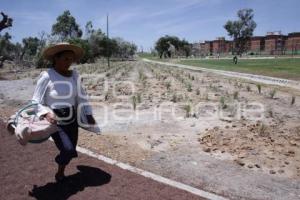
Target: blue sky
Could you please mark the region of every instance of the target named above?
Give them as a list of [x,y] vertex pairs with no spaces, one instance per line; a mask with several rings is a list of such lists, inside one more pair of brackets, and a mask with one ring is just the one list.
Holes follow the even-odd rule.
[[0,10],[6,13],[14,19],[13,26],[8,32],[13,36],[13,41],[21,41],[23,37],[34,36],[38,36],[42,30],[50,34],[52,25],[56,20],[57,16],[63,13],[64,10],[69,10],[83,29],[87,21],[91,20],[95,28],[101,28],[104,32],[106,29],[106,14],[109,13],[110,19],[110,36],[114,37],[118,36],[137,44],[140,49],[142,45],[144,50],[149,50],[160,36],[168,34],[184,38],[191,42],[214,39],[220,36],[225,36],[229,39],[223,26],[227,20],[232,20],[236,19],[236,13],[239,9],[246,8],[252,8],[255,14],[254,18],[258,25],[255,31],[254,35],[264,35],[268,31],[275,31],[280,30],[285,34],[292,32],[300,32],[300,0],[149,0],[145,1],[141,0],[52,0],[0,0]]

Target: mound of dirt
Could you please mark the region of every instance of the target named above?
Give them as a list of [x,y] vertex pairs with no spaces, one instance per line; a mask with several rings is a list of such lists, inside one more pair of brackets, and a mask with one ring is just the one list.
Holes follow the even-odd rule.
[[271,174],[276,174],[280,176],[296,177],[300,177],[300,126],[296,124],[290,128],[286,128],[281,124],[277,123],[270,125],[266,125],[259,121],[248,125],[244,124],[240,125],[226,126],[225,129],[216,128],[209,130],[198,139],[204,151],[216,156],[219,156],[223,154],[229,154],[234,161],[241,166],[253,170],[261,170]]

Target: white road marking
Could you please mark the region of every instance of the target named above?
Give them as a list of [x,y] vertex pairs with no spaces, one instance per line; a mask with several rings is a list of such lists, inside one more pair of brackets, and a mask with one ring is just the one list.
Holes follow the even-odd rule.
[[77,146],[77,151],[81,153],[97,159],[109,164],[117,166],[121,168],[132,172],[143,176],[154,180],[161,183],[180,189],[191,193],[201,197],[213,200],[228,200],[225,198],[212,193],[207,192],[179,182],[163,177],[147,171],[137,168],[121,162],[112,159],[96,153],[82,147]]

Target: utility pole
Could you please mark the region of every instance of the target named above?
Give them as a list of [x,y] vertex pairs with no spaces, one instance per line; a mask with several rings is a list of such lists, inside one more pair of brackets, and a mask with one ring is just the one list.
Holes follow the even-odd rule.
[[110,63],[109,48],[109,14],[107,14],[107,62],[109,69],[110,67]]

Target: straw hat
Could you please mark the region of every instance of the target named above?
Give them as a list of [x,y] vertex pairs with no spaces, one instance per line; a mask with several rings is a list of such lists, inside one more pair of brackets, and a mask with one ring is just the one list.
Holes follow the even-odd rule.
[[52,61],[53,58],[55,54],[56,54],[63,51],[73,51],[75,56],[75,60],[79,60],[84,54],[84,50],[80,47],[66,42],[62,43],[58,43],[51,46],[47,48],[43,51],[43,58],[48,60]]

